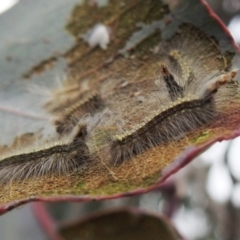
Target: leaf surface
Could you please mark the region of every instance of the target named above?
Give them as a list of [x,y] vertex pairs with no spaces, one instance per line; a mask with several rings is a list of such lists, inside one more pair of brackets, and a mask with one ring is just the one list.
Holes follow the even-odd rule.
[[[62,29],[57,28],[58,18],[51,19],[54,24],[49,25],[49,18],[43,18],[43,29],[48,31],[39,33],[36,29],[36,25],[29,27],[29,31],[36,39],[14,47],[10,45],[2,52],[1,61],[3,70],[1,79],[0,100],[2,107],[0,123],[4,129],[1,140],[8,143],[15,139],[14,145],[18,145],[24,138],[17,141],[15,137],[22,133],[37,132],[43,127],[48,134],[52,134],[52,125],[46,112],[40,106],[42,102],[47,100],[26,91],[27,86],[33,83],[53,89],[53,96],[51,102],[55,106],[59,101],[54,73],[64,74],[68,79],[63,83],[64,95],[67,88],[75,91],[84,86],[90,89],[100,91],[103,98],[114,113],[118,122],[115,126],[124,126],[128,131],[137,123],[154,111],[158,103],[166,104],[158,100],[151,83],[158,79],[160,72],[160,63],[165,62],[163,54],[169,55],[172,51],[181,49],[191,68],[200,75],[210,79],[215,72],[229,72],[239,66],[239,55],[238,50],[229,34],[205,3],[196,0],[177,2],[164,4],[160,1],[146,0],[135,0],[133,1],[110,1],[107,6],[101,7],[88,2],[75,6],[66,24],[66,28],[75,38],[74,42],[66,34],[62,24]],[[17,206],[30,201],[89,201],[93,199],[101,200],[146,192],[158,187],[165,179],[185,165],[215,142],[240,136],[239,125],[239,95],[237,87],[230,85],[228,95],[218,105],[218,117],[211,124],[195,129],[185,136],[146,150],[119,165],[106,164],[105,160],[90,162],[84,170],[71,174],[60,176],[54,175],[38,178],[28,179],[22,182],[3,185],[0,194],[0,201],[3,205],[0,212],[3,213]],[[90,48],[81,37],[97,23],[102,23],[110,29],[110,42],[105,50],[98,47]],[[98,133],[106,133],[111,132],[110,126],[102,120],[101,125],[103,130],[97,129]],[[36,40],[43,39],[42,34],[47,40],[50,35],[50,46],[45,48]],[[25,49],[32,44],[37,57],[34,61],[30,61],[32,52]],[[68,41],[68,46],[63,44],[64,35]],[[9,147],[3,147],[2,152],[9,151]],[[179,74],[179,65],[173,73]],[[50,15],[45,12],[41,12],[41,16]],[[57,33],[51,35],[52,27]],[[64,5],[55,5],[61,10]],[[96,142],[101,145],[100,137]],[[48,11],[57,11],[54,7]],[[203,83],[205,79],[197,79]],[[49,47],[52,52],[49,57]],[[10,69],[15,69],[14,75]],[[156,100],[151,102],[154,95]],[[130,125],[123,124],[130,121]],[[160,55],[159,48],[163,49]],[[65,68],[68,72],[64,73]]]

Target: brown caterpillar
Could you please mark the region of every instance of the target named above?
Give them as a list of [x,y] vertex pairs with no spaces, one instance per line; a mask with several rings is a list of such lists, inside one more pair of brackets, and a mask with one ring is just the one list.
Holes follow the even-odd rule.
[[42,145],[40,149],[32,147],[32,146],[24,151],[18,152],[13,152],[13,156],[7,156],[0,161],[0,183],[5,184],[9,182],[14,181],[24,180],[33,177],[37,177],[54,174],[60,175],[69,173],[79,168],[85,164],[89,158],[89,151],[88,147],[85,142],[85,139],[87,135],[87,125],[78,124],[73,131],[72,135],[69,138],[61,139],[58,141],[46,142]]
[[75,102],[71,105],[67,107],[63,110],[59,111],[58,115],[54,120],[54,124],[58,133],[61,134],[69,133],[84,114],[88,113],[92,114],[97,112],[103,110],[104,106],[105,106],[103,101],[99,94],[96,92],[89,92],[80,100]]
[[167,106],[155,111],[152,115],[147,117],[143,122],[135,126],[135,128],[122,134],[113,137],[110,149],[111,160],[114,164],[118,164],[133,156],[141,153],[146,150],[162,143],[165,143],[170,140],[177,140],[188,132],[211,122],[217,115],[214,96],[220,87],[232,81],[236,74],[236,70],[226,74],[224,74],[214,81],[207,85],[203,92],[198,94],[200,95],[182,97],[183,93],[182,89],[176,82],[165,66],[162,66],[163,70],[163,78],[166,83],[171,99],[177,99]]
[[175,80],[173,76],[169,71],[167,67],[163,64],[160,65],[163,76],[163,78],[166,84],[168,92],[172,101],[180,97],[183,97],[183,91],[184,91],[183,87],[178,84]]

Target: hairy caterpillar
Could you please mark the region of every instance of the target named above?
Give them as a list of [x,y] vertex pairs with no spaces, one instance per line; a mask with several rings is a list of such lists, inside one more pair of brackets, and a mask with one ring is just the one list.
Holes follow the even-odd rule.
[[183,91],[184,91],[183,87],[178,84],[175,80],[173,76],[169,71],[167,67],[165,65],[161,64],[161,69],[163,76],[163,78],[166,84],[171,100],[174,100],[178,98],[179,97],[183,97]]
[[[178,96],[179,98],[174,101],[167,106],[165,106],[155,111],[152,115],[147,117],[141,124],[137,124],[134,129],[129,130],[123,134],[114,136],[110,150],[111,158],[114,163],[120,163],[127,159],[161,143],[164,143],[170,140],[178,139],[188,132],[211,122],[216,116],[216,110],[214,96],[217,92],[220,86],[232,81],[236,74],[235,70],[228,74],[225,74],[218,79],[207,86],[205,90],[197,96],[188,96],[180,98],[178,94],[184,94],[174,80],[173,77],[165,78],[166,71],[166,67],[164,67],[164,79],[169,87],[169,93],[172,99]],[[170,73],[167,74],[171,77]],[[171,84],[172,81],[175,84]]]
[[[46,111],[52,115],[52,122],[54,125],[58,134],[67,134],[72,131],[74,127],[78,122],[80,118],[86,114],[94,115],[94,114],[103,110],[105,106],[104,102],[101,96],[97,91],[93,90],[89,90],[89,86],[82,84],[71,84],[71,86],[66,85],[65,82],[60,82],[60,88],[56,90],[54,89],[49,95],[49,91],[44,91],[45,98],[47,98],[47,102],[44,98],[45,102],[43,106]],[[75,78],[71,78],[67,80],[72,82]]]
[[0,160],[0,183],[4,184],[9,182],[27,179],[33,177],[38,177],[46,175],[57,174],[61,175],[69,173],[77,169],[86,163],[89,158],[89,151],[88,147],[85,142],[87,134],[87,126],[84,124],[78,124],[73,131],[73,133],[67,138],[61,139],[57,141],[56,140],[43,143],[40,149],[32,146],[23,151],[16,152],[12,155],[7,156]]
[[66,106],[66,108],[62,109],[58,109],[59,113],[57,115],[54,120],[54,124],[56,128],[56,130],[59,134],[68,133],[69,133],[79,120],[85,113],[89,113],[92,114],[102,110],[104,107],[104,103],[102,99],[98,93],[96,92],[86,92],[88,93],[84,96],[78,101],[73,101],[71,105]]
[[[91,152],[94,156],[93,158],[115,165],[118,165],[127,160],[143,152],[160,144],[164,144],[170,141],[176,141],[183,137],[188,133],[202,127],[212,123],[217,117],[222,106],[223,103],[236,94],[238,85],[233,79],[236,75],[236,70],[231,70],[233,71],[214,74],[208,81],[203,81],[202,86],[195,83],[183,85],[182,97],[178,96],[173,102],[170,96],[176,97],[179,87],[175,89],[168,88],[169,102],[163,102],[157,98],[156,101],[159,102],[158,107],[146,116],[142,116],[139,123],[135,122],[134,127],[130,127],[129,130],[124,130],[123,124],[128,127],[128,122],[117,123],[114,117],[115,113],[110,110],[100,121],[89,140],[89,144],[91,147]],[[162,75],[162,80],[165,81],[165,70]]]

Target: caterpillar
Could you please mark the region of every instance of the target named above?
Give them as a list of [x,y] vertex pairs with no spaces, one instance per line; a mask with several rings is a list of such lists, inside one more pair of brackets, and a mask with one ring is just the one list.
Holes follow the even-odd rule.
[[169,95],[172,101],[178,98],[179,97],[183,97],[183,91],[184,91],[183,87],[178,84],[175,80],[173,76],[169,71],[167,67],[163,64],[160,65],[164,81],[165,81]]
[[[232,71],[231,73],[225,74],[208,85],[198,96],[190,95],[183,97],[181,97],[177,94],[182,93],[179,87],[176,83],[171,76],[170,80],[174,82],[168,90],[171,97],[180,97],[166,106],[162,107],[157,110],[151,115],[146,118],[142,123],[136,125],[135,128],[120,135],[116,135],[113,137],[110,149],[111,161],[118,164],[140,153],[149,148],[151,148],[161,143],[165,143],[170,140],[176,140],[180,137],[184,136],[188,132],[211,122],[217,115],[214,97],[220,87],[232,81],[236,74],[236,71]],[[164,78],[164,79],[169,85],[168,79]]]
[[57,133],[62,134],[69,133],[83,115],[87,113],[92,114],[93,114],[99,111],[103,110],[104,106],[105,106],[103,101],[99,94],[98,93],[93,91],[94,92],[87,92],[84,97],[78,101],[74,102],[69,106],[68,106],[64,109],[60,110],[60,108],[59,107],[59,112],[55,118],[54,118],[53,122],[55,126]]
[[71,135],[67,138],[56,140],[49,141],[42,143],[40,148],[32,146],[24,150],[17,152],[13,152],[13,154],[9,156],[6,156],[0,160],[0,183],[5,184],[9,182],[16,181],[24,180],[33,177],[38,177],[42,176],[55,174],[60,175],[66,174],[72,172],[77,169],[84,165],[89,159],[89,151],[88,147],[85,142],[87,134],[87,128],[86,124],[78,124],[74,129]]

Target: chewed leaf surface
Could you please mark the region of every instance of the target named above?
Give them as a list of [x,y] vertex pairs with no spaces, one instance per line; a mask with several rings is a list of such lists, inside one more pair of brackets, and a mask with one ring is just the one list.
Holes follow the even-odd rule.
[[[102,199],[112,196],[119,197],[128,192],[134,193],[145,191],[158,185],[166,178],[166,166],[173,172],[192,159],[216,140],[227,139],[237,136],[240,123],[239,115],[240,111],[238,74],[239,55],[230,36],[218,22],[207,14],[209,10],[198,1],[193,1],[178,6],[151,0],[145,1],[111,1],[104,7],[84,2],[73,9],[65,28],[75,37],[75,43],[59,57],[54,57],[54,62],[58,63],[63,56],[68,71],[59,87],[54,78],[50,79],[51,83],[45,84],[48,93],[42,101],[42,113],[30,121],[32,123],[45,121],[46,125],[51,126],[55,131],[47,141],[40,137],[43,131],[30,135],[23,135],[15,140],[11,146],[2,147],[2,157],[0,163],[0,202],[5,203],[16,200],[31,198],[37,200],[79,200]],[[25,70],[25,77],[35,81],[39,72],[43,75],[48,71],[57,71],[48,64],[53,60],[52,56],[48,59],[43,59],[41,63]],[[99,45],[89,46],[93,43],[91,29],[100,31]],[[201,23],[194,21],[190,8],[205,19]],[[24,111],[20,111],[20,116],[11,115],[12,120],[17,117],[22,118]],[[181,165],[174,162],[180,155]],[[190,145],[194,147],[182,154]],[[101,41],[107,40],[106,45],[101,45]],[[23,132],[29,131],[26,124]],[[203,26],[211,26],[211,31]]]

